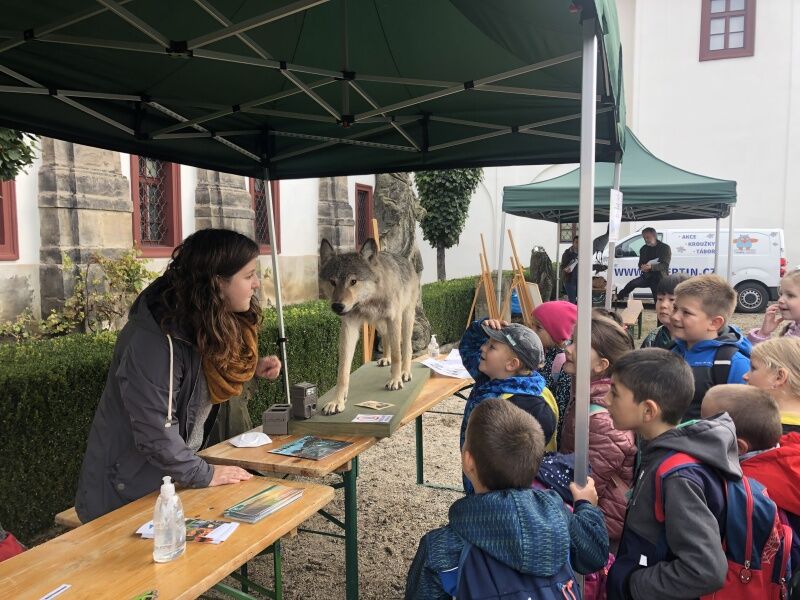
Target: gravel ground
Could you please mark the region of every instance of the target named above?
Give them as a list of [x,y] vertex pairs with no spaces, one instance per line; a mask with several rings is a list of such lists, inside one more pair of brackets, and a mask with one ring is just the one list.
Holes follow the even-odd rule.
[[[402,599],[407,571],[422,534],[446,523],[448,507],[461,495],[452,491],[432,489],[415,485],[414,428],[408,425],[361,455],[358,487],[360,596],[362,600]],[[342,541],[320,536],[301,534],[283,542],[284,562],[284,586],[286,599],[325,600],[344,598],[344,546]],[[460,486],[460,459],[458,451],[458,439],[461,418],[457,416],[429,414],[425,416],[426,480],[453,486]],[[250,562],[250,572],[256,581],[270,582],[272,573],[271,556]],[[736,315],[732,322],[745,331],[760,325],[763,315]],[[439,411],[462,412],[464,401],[452,397],[441,404]],[[333,531],[332,526],[318,515],[306,524],[312,528]],[[330,512],[341,518],[343,511],[342,493],[338,491],[336,499],[329,507]],[[655,313],[647,309],[644,316],[643,335],[655,326]],[[334,483],[338,479],[332,476],[324,483]],[[206,594],[207,598],[223,598],[214,594]]]

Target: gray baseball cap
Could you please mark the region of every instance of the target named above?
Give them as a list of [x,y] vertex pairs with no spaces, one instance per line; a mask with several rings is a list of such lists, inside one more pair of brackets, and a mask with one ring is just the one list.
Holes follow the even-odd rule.
[[512,323],[499,330],[489,328],[483,323],[482,328],[489,337],[502,343],[509,345],[526,367],[533,371],[535,371],[539,369],[544,360],[544,350],[540,339],[534,331],[522,324],[516,323]]

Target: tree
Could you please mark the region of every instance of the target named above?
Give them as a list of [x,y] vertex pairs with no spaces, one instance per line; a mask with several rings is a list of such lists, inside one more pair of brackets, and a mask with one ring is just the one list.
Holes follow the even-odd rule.
[[33,162],[35,154],[35,137],[29,134],[6,128],[0,128],[0,180],[12,180],[16,177],[18,173]]
[[440,281],[446,279],[445,262],[445,250],[457,244],[464,227],[472,195],[483,178],[483,169],[458,169],[434,171],[415,172],[415,181],[421,204],[427,213],[419,220],[424,239],[437,249],[437,277]]

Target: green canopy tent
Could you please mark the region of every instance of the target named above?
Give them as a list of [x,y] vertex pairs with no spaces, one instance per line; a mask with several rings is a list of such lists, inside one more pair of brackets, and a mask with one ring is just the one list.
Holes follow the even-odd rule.
[[[689,172],[668,163],[653,155],[630,130],[626,128],[626,146],[618,185],[615,185],[615,165],[597,163],[595,171],[596,178],[594,191],[595,221],[608,221],[610,216],[609,193],[610,188],[619,189],[623,195],[622,221],[671,220],[713,218],[717,220],[717,239],[721,217],[731,217],[737,197],[735,181],[714,178]],[[559,223],[578,221],[578,198],[581,168],[577,168],[563,175],[547,180],[518,186],[506,186],[503,191],[502,213]],[[613,275],[613,246],[609,250],[609,292]],[[719,261],[719,246],[715,254],[715,271]],[[605,297],[609,303],[611,296],[608,292]]]
[[[405,0],[127,0],[74,0],[69,2],[0,0],[0,125],[80,143],[252,177],[278,179],[461,167],[579,162],[584,166],[581,223],[592,222],[593,163],[619,159],[625,137],[621,52],[614,0]],[[588,312],[579,320],[578,337],[586,354],[578,373],[578,398],[588,399]],[[585,481],[588,405],[579,405],[577,480]],[[285,356],[278,261],[272,254],[282,352]],[[270,236],[274,239],[272,204],[267,201]],[[358,595],[348,578],[348,598]]]

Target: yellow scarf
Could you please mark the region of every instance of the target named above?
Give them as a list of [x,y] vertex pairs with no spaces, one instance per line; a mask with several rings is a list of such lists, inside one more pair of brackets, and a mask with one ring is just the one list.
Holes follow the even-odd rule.
[[258,359],[258,342],[256,326],[242,325],[242,345],[238,354],[223,372],[219,370],[219,366],[205,356],[202,363],[211,398],[213,404],[221,403],[241,394],[245,383],[251,380],[254,376]]

